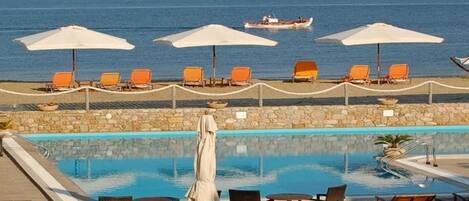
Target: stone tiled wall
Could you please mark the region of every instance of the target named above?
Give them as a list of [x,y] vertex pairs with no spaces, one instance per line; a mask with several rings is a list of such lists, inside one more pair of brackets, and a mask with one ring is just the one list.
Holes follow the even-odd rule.
[[[399,126],[440,125],[456,125],[469,124],[469,103],[429,104],[400,104],[394,107],[384,107],[376,105],[328,106],[295,106],[273,107],[230,107],[218,110],[199,108],[161,109],[136,109],[114,110],[93,110],[88,112],[81,110],[75,110],[48,112],[12,112],[6,114],[14,121],[13,130],[22,133],[57,133],[80,132],[144,131],[195,130],[198,117],[208,110],[215,116],[218,126],[222,129],[248,129],[271,128],[292,128],[356,127]],[[387,117],[383,116],[384,110],[392,110],[394,115]],[[246,112],[246,118],[237,118],[236,112]]]

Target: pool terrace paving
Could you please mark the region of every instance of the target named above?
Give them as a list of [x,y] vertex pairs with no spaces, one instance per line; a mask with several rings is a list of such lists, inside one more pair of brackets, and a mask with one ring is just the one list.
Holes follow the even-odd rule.
[[0,194],[0,200],[29,200],[36,201],[49,200],[49,199],[22,170],[7,153],[2,157],[0,157]]
[[[451,155],[447,155],[440,158],[437,158],[437,163],[438,167],[433,168],[449,172],[460,176],[465,178],[465,179],[469,180],[469,155],[459,157],[455,158],[451,158]],[[421,164],[425,164],[425,160],[420,159],[416,161]]]
[[[21,163],[16,161],[14,154],[9,153],[12,151],[6,148],[6,152],[3,157],[0,157],[0,200],[29,200],[33,201],[52,200],[62,200],[54,195],[49,187],[47,187],[34,176],[28,168],[23,168]],[[42,156],[37,149],[36,146],[29,142],[18,136],[13,136],[14,140],[30,155],[54,177],[60,184],[66,188],[71,195],[79,200],[90,200],[87,194],[74,183],[70,179],[57,169],[55,164]],[[60,191],[55,190],[55,191],[60,193]]]

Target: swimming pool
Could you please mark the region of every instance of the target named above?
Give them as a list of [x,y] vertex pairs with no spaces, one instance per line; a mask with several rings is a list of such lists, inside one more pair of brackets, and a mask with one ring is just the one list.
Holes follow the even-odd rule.
[[[266,130],[222,131],[218,133],[217,146],[217,187],[224,192],[222,196],[227,196],[227,189],[259,189],[263,195],[280,192],[321,193],[329,186],[347,183],[347,195],[362,195],[433,192],[445,193],[463,191],[462,187],[454,186],[430,177],[403,170],[397,170],[401,177],[390,174],[379,168],[374,157],[382,148],[372,144],[374,136],[386,133],[411,134],[418,138],[432,141],[438,153],[469,153],[469,125],[455,127],[439,127],[332,129],[290,129]],[[71,135],[63,134],[25,135],[27,139],[46,148],[50,154],[50,158],[57,161],[58,167],[88,193],[95,198],[100,195],[132,195],[136,197],[162,195],[183,198],[188,186],[194,181],[193,166],[193,153],[195,145],[194,132],[156,132],[152,133],[104,133]]]

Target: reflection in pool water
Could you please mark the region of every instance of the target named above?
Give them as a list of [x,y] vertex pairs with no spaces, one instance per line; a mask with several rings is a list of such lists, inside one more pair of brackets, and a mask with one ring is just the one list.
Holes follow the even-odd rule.
[[[459,192],[461,188],[425,176],[402,170],[398,170],[400,177],[381,170],[373,157],[382,149],[372,144],[373,137],[364,135],[356,136],[351,135],[305,136],[289,136],[219,137],[217,144],[217,187],[224,192],[222,196],[227,196],[227,189],[259,189],[263,195],[281,192],[293,192],[313,194],[324,192],[327,187],[345,183],[348,185],[347,194],[351,195],[438,192]],[[149,139],[65,140],[35,142],[50,149],[52,159],[58,160],[58,167],[73,179],[77,184],[94,197],[101,195],[132,195],[136,197],[162,195],[182,198],[188,188],[194,182],[193,163],[194,138],[160,139]],[[467,149],[460,149],[461,146],[447,146],[448,144],[465,143],[469,138],[469,134],[463,133],[440,134],[430,136],[441,153],[469,153]],[[454,149],[447,147],[459,147]]]

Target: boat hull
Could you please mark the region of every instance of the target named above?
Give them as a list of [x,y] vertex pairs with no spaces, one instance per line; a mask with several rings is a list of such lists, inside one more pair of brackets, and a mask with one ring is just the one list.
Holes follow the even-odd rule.
[[276,23],[268,23],[270,24],[251,22],[246,22],[244,25],[245,28],[255,28],[274,29],[296,29],[307,28],[311,26],[313,22],[313,18],[309,18],[307,21],[303,22],[298,22],[286,23],[282,22]]

